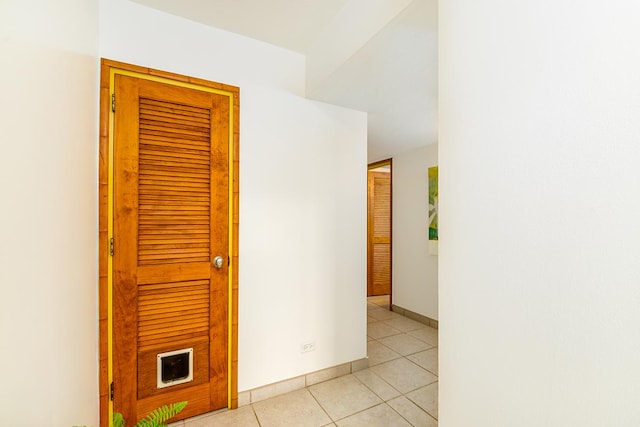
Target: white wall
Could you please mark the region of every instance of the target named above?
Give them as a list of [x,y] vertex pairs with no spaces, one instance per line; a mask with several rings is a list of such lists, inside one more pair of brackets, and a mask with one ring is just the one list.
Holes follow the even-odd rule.
[[[365,298],[366,292],[366,118],[359,113],[281,94],[265,92],[252,102],[245,103],[243,118],[249,125],[241,134],[241,148],[240,335],[240,387],[250,388],[366,356]],[[317,351],[300,356],[300,343],[316,340]]]
[[[304,92],[304,56],[160,12],[124,0],[101,0],[100,54],[104,57],[240,86],[240,162],[240,210],[239,391],[246,390],[366,356],[366,114],[307,100],[298,96]],[[316,352],[300,354],[300,343],[316,340]]]
[[0,364],[2,368],[0,394],[0,424],[10,426],[68,426],[80,424],[98,425],[97,298],[97,49],[97,1],[67,0],[58,2],[9,0],[0,3],[0,121],[2,153],[0,157],[0,193],[3,199],[0,214],[0,286],[2,290],[0,301]]
[[640,3],[634,1],[558,0],[553,2],[486,0],[452,0],[440,3],[440,309],[440,425],[444,427],[487,426],[637,426],[640,415],[640,169],[640,25]]
[[394,157],[392,170],[393,176],[393,269],[393,304],[436,320],[438,319],[438,256],[429,254],[428,245],[428,168],[437,165],[438,157],[438,144],[432,144],[421,148],[408,151]]
[[409,5],[413,0],[349,0],[315,38],[306,51],[307,64],[306,79],[307,94],[311,94],[330,76],[341,66],[358,52],[366,43]]
[[237,86],[256,85],[279,88],[300,95],[305,94],[305,56],[281,48],[155,10],[127,0],[100,1],[100,53],[102,57],[202,78],[214,75],[218,82]]

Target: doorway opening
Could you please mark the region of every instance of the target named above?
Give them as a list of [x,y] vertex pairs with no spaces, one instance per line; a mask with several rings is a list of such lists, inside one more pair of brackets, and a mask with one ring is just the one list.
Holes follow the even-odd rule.
[[367,230],[367,293],[368,301],[388,309],[392,308],[392,158],[373,163],[368,166],[368,186],[367,197],[368,201]]

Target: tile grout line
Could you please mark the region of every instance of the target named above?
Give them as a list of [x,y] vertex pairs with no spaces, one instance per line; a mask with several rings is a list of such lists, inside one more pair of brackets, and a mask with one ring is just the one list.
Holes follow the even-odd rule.
[[[402,392],[389,383],[373,371],[370,372],[394,390],[403,395]],[[367,388],[384,402],[386,402],[389,400],[386,400],[381,396],[377,394],[374,390],[369,387],[357,377],[355,378],[363,385]]]
[[314,400],[322,410],[327,416],[331,422],[331,423],[335,424],[336,420],[334,420],[328,412],[316,397],[311,391],[309,388],[310,387],[304,387],[306,388],[308,393],[311,395]]
[[416,391],[420,389],[436,383],[440,381],[435,381],[426,385],[413,390],[409,391],[404,395],[407,399],[408,400],[429,415],[437,421],[439,420],[428,411],[420,406],[419,403],[412,399],[408,394]]
[[[438,345],[434,346],[430,343],[419,338],[409,334],[410,332],[419,330],[423,328],[409,329],[405,331],[400,331],[400,333],[378,338],[374,338],[367,335],[374,342],[400,355],[400,357],[384,362],[379,363],[369,367],[371,368],[377,366],[403,358],[410,362],[413,365],[430,374],[435,376],[436,380],[429,383],[404,393],[394,387],[384,379],[372,371],[372,373],[382,380],[383,382],[387,384],[394,390],[398,391],[400,395],[388,400],[384,400],[371,389],[370,390],[384,401],[384,403],[403,419],[411,425],[415,427],[413,423],[388,403],[389,401],[403,397],[420,411],[424,413],[430,418],[439,423],[438,419],[433,415],[422,407],[407,395],[420,389],[439,382],[439,374],[421,366],[417,363],[408,357],[426,351],[434,349],[438,355]],[[415,339],[429,346],[428,348],[404,355],[399,353],[394,349],[379,340],[398,335],[405,335]],[[386,321],[391,319],[384,320],[376,319],[376,321],[367,323],[368,328],[370,323],[382,322],[387,326],[397,329]],[[424,327],[433,327],[425,324]],[[415,322],[415,320],[403,317]],[[367,389],[367,385],[363,383]]]
[[[388,348],[396,353],[401,355],[401,357],[406,357],[430,350],[437,347],[432,346],[428,343],[422,341],[420,342],[429,345],[430,347],[415,351],[416,352],[409,353],[405,355],[398,353],[398,351],[392,348],[379,340],[378,340],[373,339],[377,342],[381,345],[382,345]],[[383,338],[387,338],[389,337],[385,337]]]
[[[419,427],[414,424],[402,414],[396,410],[393,406],[389,405],[387,405],[403,419],[409,424],[413,427]],[[425,414],[429,415],[428,412],[424,411],[423,409],[416,405],[417,408],[425,413]],[[409,400],[409,402],[415,405],[415,403],[413,402],[407,398],[407,400]]]
[[258,427],[262,427],[262,423],[261,423],[257,413],[256,412],[253,404],[250,404],[252,412],[255,418],[257,423],[258,423]]
[[341,421],[359,414],[367,411],[378,406],[383,405],[387,406],[393,410],[387,402],[383,400],[382,402],[377,403],[372,406],[357,411],[351,414],[338,419],[334,421],[332,422],[334,423],[338,423],[336,422]]

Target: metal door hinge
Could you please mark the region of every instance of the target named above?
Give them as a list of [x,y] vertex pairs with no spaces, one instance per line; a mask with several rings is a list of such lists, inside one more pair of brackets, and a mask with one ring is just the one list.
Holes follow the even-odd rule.
[[112,237],[109,242],[109,254],[110,256],[114,256],[114,238]]
[[110,384],[109,395],[110,402],[114,400],[114,384],[112,381]]
[[111,104],[112,112],[114,112],[116,111],[115,107],[116,109],[115,93],[111,95]]

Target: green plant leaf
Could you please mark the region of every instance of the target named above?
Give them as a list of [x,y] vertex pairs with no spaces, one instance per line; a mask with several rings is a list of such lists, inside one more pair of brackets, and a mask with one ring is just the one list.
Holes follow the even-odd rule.
[[121,413],[115,412],[114,411],[112,423],[112,427],[123,427],[125,426],[125,422],[123,417]]
[[184,401],[183,402],[179,402],[168,405],[164,405],[160,407],[155,410],[145,418],[141,420],[137,423],[135,427],[166,427],[165,421],[166,421],[181,412],[186,406],[188,402]]

